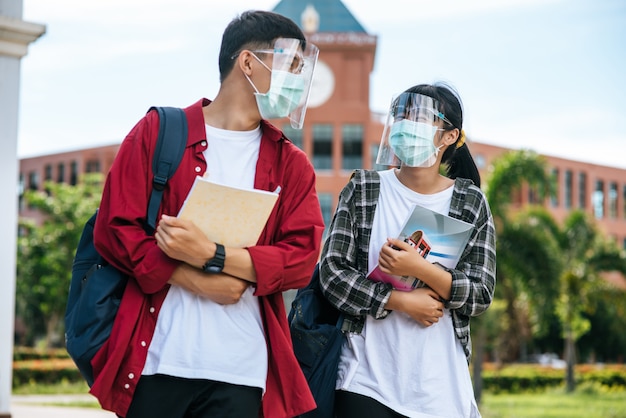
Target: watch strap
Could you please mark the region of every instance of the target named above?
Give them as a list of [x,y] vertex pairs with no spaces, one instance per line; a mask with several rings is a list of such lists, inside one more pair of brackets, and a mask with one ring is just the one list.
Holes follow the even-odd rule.
[[210,259],[203,265],[202,270],[209,273],[218,273],[222,271],[224,266],[225,258],[225,249],[222,244],[216,243],[216,249],[214,257]]

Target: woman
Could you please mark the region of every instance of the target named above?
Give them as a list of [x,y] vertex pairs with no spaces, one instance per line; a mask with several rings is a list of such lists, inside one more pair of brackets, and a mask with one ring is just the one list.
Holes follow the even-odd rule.
[[[388,121],[382,136],[377,163],[400,167],[378,172],[357,170],[342,192],[323,252],[320,267],[321,286],[327,299],[344,314],[343,329],[347,337],[343,345],[337,377],[335,411],[338,418],[373,416],[379,417],[479,417],[468,368],[471,351],[469,319],[487,310],[492,300],[495,284],[495,229],[488,204],[481,190],[478,172],[465,141],[461,100],[451,88],[442,84],[413,86],[393,100]],[[448,268],[427,261],[408,244],[396,238],[406,219],[416,204],[470,223],[474,228],[455,268]],[[366,275],[378,265],[383,272],[392,275],[416,277],[421,285],[410,291],[395,290],[391,284],[369,280]],[[447,176],[440,174],[443,163]]]

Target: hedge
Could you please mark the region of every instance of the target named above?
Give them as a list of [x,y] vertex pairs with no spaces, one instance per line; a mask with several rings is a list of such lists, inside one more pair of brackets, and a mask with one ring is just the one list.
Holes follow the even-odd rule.
[[[51,384],[63,382],[82,382],[83,379],[78,370],[64,349],[40,350],[22,347],[14,349],[13,376],[13,387],[36,383],[42,383]],[[501,393],[540,392],[548,388],[564,385],[565,370],[548,367],[535,364],[519,364],[499,366],[491,363],[486,363],[483,368],[483,389],[488,392]],[[577,384],[586,383],[596,384],[606,387],[619,390],[626,390],[626,365],[593,365],[577,365],[575,369],[575,376]]]
[[84,381],[73,361],[69,358],[62,359],[56,358],[54,359],[13,361],[13,387],[36,383],[49,384],[59,383],[64,381],[69,382],[77,382]]
[[34,360],[59,359],[66,359],[70,358],[65,348],[41,349],[29,347],[15,347],[13,353],[13,361]]
[[[522,364],[524,365],[508,365],[500,368],[492,366],[485,367],[483,374],[483,389],[493,393],[506,393],[539,392],[551,387],[557,387],[564,384],[565,376],[565,370],[543,366]],[[576,365],[574,374],[577,384],[586,383],[596,384],[615,389],[626,389],[626,366],[622,365]]]

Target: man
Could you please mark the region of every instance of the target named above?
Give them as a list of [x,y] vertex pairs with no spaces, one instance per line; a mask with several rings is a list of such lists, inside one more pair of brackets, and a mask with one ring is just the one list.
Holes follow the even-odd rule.
[[[279,14],[251,10],[232,20],[223,34],[219,60],[221,87],[213,102],[203,99],[185,109],[189,130],[182,162],[165,189],[159,225],[154,236],[146,236],[143,225],[152,179],[151,162],[159,126],[157,112],[150,112],[135,126],[124,141],[107,178],[95,230],[95,246],[107,260],[131,276],[110,337],[93,360],[95,382],[91,390],[103,407],[123,417],[293,417],[316,407],[292,350],[281,292],[306,286],[318,257],[323,224],[315,187],[315,173],[305,154],[264,119],[289,117],[293,126],[301,128],[313,68],[317,58],[317,47],[306,43],[304,35],[295,23]],[[192,222],[175,218],[196,176],[202,174],[212,181],[233,186],[273,191],[280,188],[279,199],[256,246],[245,248],[229,248],[208,240]]]

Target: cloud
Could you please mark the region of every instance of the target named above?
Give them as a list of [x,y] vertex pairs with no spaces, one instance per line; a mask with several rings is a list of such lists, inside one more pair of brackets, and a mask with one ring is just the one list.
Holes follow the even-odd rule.
[[[459,89],[465,105],[467,131],[471,138],[513,148],[530,147],[547,154],[587,159],[624,167],[616,151],[626,139],[617,121],[623,120],[625,96],[619,95],[625,61],[618,40],[624,37],[624,9],[584,0],[565,5],[563,0],[389,0],[384,2],[342,1],[371,34],[379,35],[370,88],[371,109],[386,112],[391,96],[413,83],[446,80]],[[225,2],[198,0],[24,0],[24,20],[46,24],[48,32],[30,47],[29,55],[22,60],[22,83],[20,153],[58,145],[66,141],[97,141],[120,138],[148,105],[158,103],[183,105],[201,95],[213,98],[219,86],[216,63],[221,34],[232,18],[246,9],[272,9],[280,0],[232,0]],[[60,109],[76,107],[76,103],[90,103],[95,98],[112,113],[107,116],[107,131],[92,129],[101,120],[91,110],[75,109],[79,126],[70,129],[49,103]],[[567,35],[555,39],[554,32]],[[580,86],[586,89],[581,98]]]
[[[495,12],[525,8],[529,8],[539,5],[563,1],[559,0],[478,0],[471,1],[463,0],[390,0],[383,2],[375,2],[364,4],[363,0],[343,0],[343,2],[353,14],[368,30],[375,27],[379,24],[385,24],[411,21],[415,22],[435,18],[462,18],[466,19],[480,15],[491,14]],[[406,28],[407,31],[418,30],[420,28]]]
[[105,22],[109,25],[135,25],[140,26],[145,25],[166,24],[170,22],[178,22],[206,20],[210,23],[226,19],[226,23],[234,16],[236,12],[252,8],[271,9],[277,2],[266,0],[230,0],[226,2],[220,2],[193,0],[118,0],[96,1],[72,0],[24,0],[24,16],[26,20],[40,21],[44,24],[48,21],[79,21],[88,25],[94,24],[99,25]]
[[[237,13],[249,9],[259,9],[270,10],[278,4],[280,0],[230,0],[226,2],[218,2],[202,0],[118,0],[96,1],[74,0],[24,0],[24,15],[27,20],[39,21],[44,24],[48,21],[80,21],[86,24],[100,24],[104,21],[111,25],[149,25],[167,22],[176,22],[205,20],[209,22],[230,21]],[[436,17],[469,17],[497,11],[531,7],[561,0],[476,0],[472,1],[460,0],[389,0],[383,3],[377,2],[364,2],[360,0],[343,0],[344,4],[363,25],[367,27],[382,22],[414,21]]]

